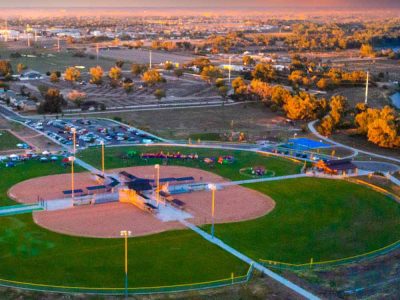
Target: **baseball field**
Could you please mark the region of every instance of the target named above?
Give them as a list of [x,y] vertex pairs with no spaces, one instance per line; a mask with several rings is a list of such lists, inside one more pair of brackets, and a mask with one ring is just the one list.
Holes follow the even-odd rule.
[[[217,222],[215,229],[216,236],[234,248],[256,260],[267,259],[292,263],[306,263],[312,258],[317,261],[341,258],[364,253],[397,241],[400,227],[400,206],[394,201],[377,192],[362,186],[340,180],[309,178],[292,179],[250,184],[242,187],[238,201],[242,210],[246,206],[252,207],[252,197],[246,197],[246,190],[262,195],[274,202],[273,209],[253,215],[240,221],[236,219]],[[38,225],[36,217],[45,212],[31,214],[0,217],[0,279],[50,285],[103,288],[123,288],[123,240],[116,238],[91,238],[69,234],[62,234]],[[243,275],[248,271],[248,266],[226,252],[204,240],[194,232],[181,228],[172,228],[167,231],[129,238],[129,287],[149,287],[202,282],[229,278],[232,274]],[[161,171],[173,166],[199,169],[225,181],[249,179],[240,173],[240,169],[255,166],[262,166],[279,176],[299,173],[303,164],[293,161],[246,151],[155,146],[149,147],[130,147],[107,148],[105,158],[106,169],[143,167],[161,163]],[[10,168],[0,167],[0,193],[2,206],[15,204],[6,193],[17,184],[29,179],[51,175],[68,173],[69,169],[54,163],[41,163],[37,161],[27,161]],[[159,152],[195,153],[202,157],[234,156],[235,160],[229,164],[207,164],[200,160],[177,160],[143,159],[137,153]],[[79,153],[80,158],[101,169],[101,149],[90,149]],[[232,195],[225,196],[217,190],[215,210],[220,217],[224,217],[224,206]],[[205,214],[205,221],[197,224],[209,232],[209,220]],[[189,208],[196,212],[196,198],[188,199]],[[85,210],[90,214],[89,206],[70,209]],[[107,218],[107,209],[101,213],[103,218]]]

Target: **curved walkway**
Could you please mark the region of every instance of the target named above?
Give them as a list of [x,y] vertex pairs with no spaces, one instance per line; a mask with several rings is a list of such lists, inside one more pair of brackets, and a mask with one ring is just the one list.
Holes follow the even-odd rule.
[[367,151],[357,149],[353,147],[340,143],[328,138],[323,136],[319,133],[318,132],[314,126],[317,122],[319,120],[315,120],[309,123],[308,122],[308,127],[312,134],[313,134],[320,139],[330,143],[347,149],[353,151],[358,154],[359,153],[361,153],[380,158],[393,161],[397,163],[400,163],[400,159],[395,158],[388,156],[382,155]]

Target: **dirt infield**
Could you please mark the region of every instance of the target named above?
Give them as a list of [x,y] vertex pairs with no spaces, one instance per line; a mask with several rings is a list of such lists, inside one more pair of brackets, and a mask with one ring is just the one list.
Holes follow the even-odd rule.
[[[153,215],[140,210],[133,205],[120,203],[108,203],[89,206],[75,207],[67,210],[34,212],[34,220],[38,225],[53,231],[70,235],[107,238],[114,237],[119,237],[119,231],[123,229],[132,231],[134,236],[141,236],[184,227],[178,221],[162,222]],[[216,191],[215,218],[215,223],[223,223],[247,220],[263,216],[274,208],[275,202],[270,198],[258,192],[239,186],[232,186]],[[9,195],[18,201],[25,203],[35,202],[38,196],[44,199],[64,198],[61,191],[70,188],[70,175],[65,174],[37,178],[25,181],[13,186],[9,191]],[[190,221],[198,225],[211,223],[211,195],[209,191],[202,191],[176,195],[176,198],[186,203],[185,211],[193,216]],[[171,166],[160,166],[160,177],[180,177],[193,176],[197,182],[214,183],[227,181],[219,176],[199,169]],[[118,173],[121,169],[141,178],[154,178],[154,167],[150,166],[143,167],[133,167],[113,170],[108,173]],[[76,188],[84,188],[90,185],[96,184],[94,177],[88,173],[76,174]]]

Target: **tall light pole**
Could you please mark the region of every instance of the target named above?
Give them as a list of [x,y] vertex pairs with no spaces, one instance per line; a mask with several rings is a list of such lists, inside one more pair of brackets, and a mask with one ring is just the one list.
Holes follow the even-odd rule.
[[75,157],[76,153],[76,128],[71,128],[71,130],[73,137],[73,154]]
[[160,175],[160,165],[158,164],[155,165],[156,173],[156,195],[157,207],[159,204],[159,191],[160,179],[159,181]]
[[232,63],[231,65],[232,56],[229,56],[229,64],[228,71],[228,75],[229,85],[231,82],[231,73]]
[[211,210],[212,222],[211,233],[213,239],[214,237],[214,232],[215,234],[214,225],[215,207],[215,197],[216,185],[214,184],[209,184],[208,187],[211,190],[212,194],[212,201]]
[[71,163],[71,195],[73,202],[74,200],[74,192],[75,188],[74,183],[74,163],[75,157],[73,156],[71,156],[68,158]]
[[152,50],[150,50],[149,53],[149,69],[152,69]]
[[101,144],[102,152],[101,150],[102,156],[102,174],[104,178],[105,175],[105,160],[104,149],[105,151],[104,147],[105,148],[104,142],[102,139]]
[[125,274],[124,284],[125,288],[125,297],[128,297],[128,237],[131,236],[131,231],[123,230],[124,231],[120,231],[120,235],[124,237],[125,243],[125,248],[124,246],[125,251],[124,258],[125,264],[124,262],[125,268],[124,267]]
[[366,85],[365,94],[365,104],[369,103],[368,102],[368,96],[369,80],[369,71],[367,71]]

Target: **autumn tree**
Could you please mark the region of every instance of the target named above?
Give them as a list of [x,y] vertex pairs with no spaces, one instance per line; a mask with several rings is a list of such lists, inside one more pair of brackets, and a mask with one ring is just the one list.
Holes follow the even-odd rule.
[[62,107],[65,103],[65,101],[62,95],[58,89],[50,88],[49,88],[46,93],[44,97],[44,101],[40,103],[38,110],[39,113],[61,113],[62,111]]
[[363,44],[360,49],[360,53],[361,57],[374,57],[375,55],[375,53],[372,46],[369,44]]
[[355,122],[358,127],[359,133],[366,135],[369,141],[381,147],[389,148],[400,147],[399,125],[395,123],[398,118],[398,116],[394,110],[388,106],[383,107],[385,108],[380,109],[376,109],[370,108],[357,114],[355,118]]
[[152,69],[147,71],[142,75],[142,79],[144,83],[150,86],[152,86],[156,84],[156,83],[163,82],[164,79],[158,71],[154,69]]
[[57,72],[52,72],[49,77],[50,82],[55,83],[59,82],[59,78],[56,73]]
[[277,74],[275,69],[271,64],[265,63],[258,63],[252,72],[252,75],[253,79],[260,80],[266,82],[268,82],[273,81],[277,79]]
[[242,77],[236,77],[232,82],[232,87],[234,91],[234,94],[240,97],[242,97],[246,95],[248,91],[248,87],[246,83]]
[[305,92],[300,92],[299,94],[287,98],[283,108],[286,113],[286,116],[291,119],[298,120],[306,120],[315,119],[326,109],[327,105],[327,101],[324,99],[317,99],[316,96],[310,94]]
[[75,82],[80,79],[81,75],[80,71],[76,68],[74,67],[70,67],[66,69],[65,73],[64,78],[66,81],[70,81],[71,83]]
[[247,66],[251,66],[255,64],[255,60],[250,56],[249,55],[245,55],[244,57],[243,55],[242,62],[243,60],[243,65]]
[[317,128],[318,132],[325,136],[330,136],[332,133],[334,129],[334,123],[335,123],[331,115],[326,115],[328,116],[324,117]]
[[123,82],[122,86],[127,94],[128,93],[129,93],[133,91],[134,86],[134,82],[130,78],[126,78]]
[[95,84],[100,85],[102,82],[104,73],[103,69],[99,66],[95,66],[97,67],[92,67],[89,72],[91,76],[90,82],[93,84]]
[[22,63],[18,63],[17,68],[17,72],[19,73],[21,73],[28,68],[27,67],[26,65]]
[[147,70],[147,66],[143,65],[136,64],[132,64],[131,68],[131,72],[134,76],[138,76],[143,73]]
[[201,78],[209,83],[216,80],[218,78],[222,77],[222,73],[220,69],[219,68],[212,65],[208,65],[210,66],[205,66],[202,70],[200,74]]
[[6,60],[0,60],[0,76],[5,76],[3,77],[11,76],[13,74],[13,70],[10,62]]
[[329,105],[331,110],[330,109],[330,114],[334,123],[335,127],[339,123],[347,105],[347,98],[343,96],[339,95],[337,95],[331,97]]
[[327,90],[329,87],[329,83],[328,79],[324,78],[321,78],[317,83],[317,87],[322,90]]
[[112,67],[111,68],[109,71],[108,76],[111,80],[115,81],[119,81],[117,80],[121,79],[122,73],[121,68],[120,68],[116,66]]

